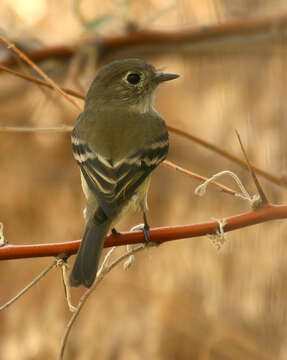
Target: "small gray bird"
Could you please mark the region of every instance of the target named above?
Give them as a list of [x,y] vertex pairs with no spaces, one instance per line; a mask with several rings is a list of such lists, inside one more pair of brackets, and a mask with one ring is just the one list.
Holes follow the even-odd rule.
[[149,240],[149,230],[145,213],[147,209],[147,193],[150,181],[150,173],[166,158],[169,145],[167,128],[164,121],[153,107],[156,87],[162,82],[175,79],[180,75],[164,73],[156,70],[151,64],[139,59],[126,59],[113,62],[103,67],[99,72],[91,85],[86,97],[84,110],[77,119],[72,135],[72,148],[74,156],[80,166],[82,187],[87,200],[87,204],[84,214],[86,222],[86,227],[80,247],[70,278],[70,285],[75,286],[83,285],[87,287],[91,286],[96,276],[100,257],[106,236],[109,230],[129,208],[140,209],[144,215],[144,228],[146,239]]

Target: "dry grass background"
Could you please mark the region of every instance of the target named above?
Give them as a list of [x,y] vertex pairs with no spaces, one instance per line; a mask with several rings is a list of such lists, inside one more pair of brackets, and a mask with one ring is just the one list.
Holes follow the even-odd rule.
[[[152,359],[166,360],[181,359],[218,360],[225,359],[287,359],[286,221],[276,221],[228,233],[228,243],[218,252],[206,238],[178,241],[138,254],[133,268],[126,272],[120,267],[111,272],[86,305],[72,332],[65,359]],[[156,100],[156,107],[169,124],[183,128],[236,154],[242,155],[233,129],[238,129],[246,146],[250,159],[258,166],[279,175],[286,174],[287,133],[286,70],[286,46],[269,45],[255,52],[244,52],[215,58],[174,55],[163,58],[157,56],[144,58],[156,65],[181,74],[181,79],[161,87]],[[32,134],[0,133],[0,219],[4,224],[6,238],[12,243],[41,243],[80,239],[83,229],[82,209],[85,202],[80,188],[78,167],[72,157],[69,134]],[[55,359],[64,328],[70,316],[66,305],[60,271],[54,270],[16,303],[0,314],[0,359]],[[88,16],[109,13],[127,17],[148,28],[162,29],[220,21],[233,18],[275,14],[287,11],[286,1],[209,0],[194,2],[186,1],[134,1],[126,8],[118,1],[87,1],[82,2],[82,10]],[[150,207],[149,218],[152,226],[183,224],[218,218],[249,210],[247,204],[211,188],[203,199],[192,194],[197,182],[162,166],[154,172],[149,200]],[[1,31],[20,42],[32,38],[47,44],[77,42],[83,35],[83,30],[73,10],[71,1],[4,1],[0,3]],[[42,125],[74,124],[77,112],[57,95],[2,73],[0,79],[0,122],[4,125]],[[256,190],[247,172],[207,150],[171,134],[170,160],[205,176],[227,169],[234,170],[244,181],[251,192]],[[1,261],[0,302],[4,303],[50,263],[51,259]],[[77,60],[65,65],[51,61],[41,65],[59,84],[76,88],[79,83],[86,89],[95,72],[91,65],[80,69],[80,76],[72,76]],[[271,202],[286,203],[286,191],[263,180],[262,184]],[[100,28],[100,33],[123,32],[123,21],[116,19]],[[124,230],[141,221],[139,214],[129,214],[119,228]],[[78,299],[83,290],[77,289],[73,291],[74,300]]]

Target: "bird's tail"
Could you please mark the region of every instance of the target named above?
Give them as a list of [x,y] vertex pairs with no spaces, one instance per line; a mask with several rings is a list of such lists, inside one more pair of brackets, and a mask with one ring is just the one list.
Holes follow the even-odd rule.
[[96,277],[98,268],[99,261],[104,243],[106,235],[108,231],[111,224],[111,219],[106,219],[105,221],[99,224],[90,224],[88,221],[83,237],[70,277],[70,286],[76,286],[83,285],[88,288],[92,285]]

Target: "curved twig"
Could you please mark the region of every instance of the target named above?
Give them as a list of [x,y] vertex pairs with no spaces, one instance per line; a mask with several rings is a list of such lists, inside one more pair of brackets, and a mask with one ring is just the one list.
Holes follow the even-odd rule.
[[97,287],[100,282],[102,281],[106,274],[110,272],[115,266],[131,255],[136,253],[144,249],[146,245],[140,245],[136,247],[131,249],[122,255],[110,264],[105,266],[105,260],[101,271],[99,271],[96,279],[92,287],[85,292],[81,298],[78,304],[77,309],[73,314],[67,325],[63,336],[61,342],[58,358],[58,360],[62,360],[64,355],[65,348],[70,332],[75,321],[79,315],[82,308],[92,293]]

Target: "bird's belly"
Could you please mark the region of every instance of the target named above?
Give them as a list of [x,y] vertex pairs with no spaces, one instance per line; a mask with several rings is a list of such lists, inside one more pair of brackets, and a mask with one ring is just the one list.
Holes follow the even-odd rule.
[[113,224],[117,223],[129,210],[137,211],[138,210],[144,211],[148,210],[147,197],[148,190],[150,182],[150,176],[148,176],[144,181],[136,190],[134,194],[130,199],[123,203],[123,204]]

